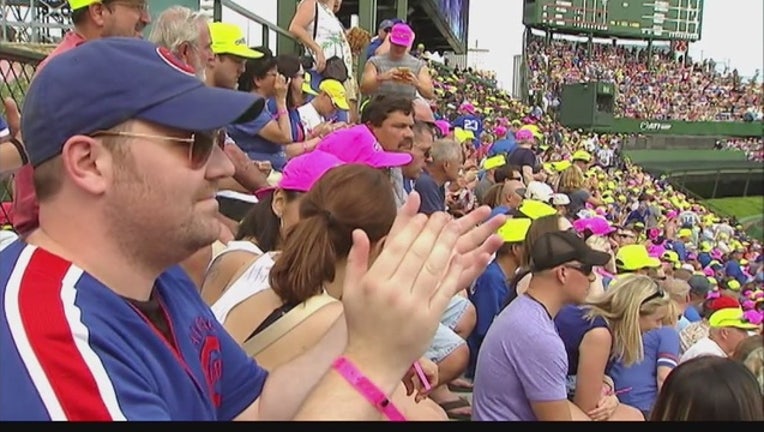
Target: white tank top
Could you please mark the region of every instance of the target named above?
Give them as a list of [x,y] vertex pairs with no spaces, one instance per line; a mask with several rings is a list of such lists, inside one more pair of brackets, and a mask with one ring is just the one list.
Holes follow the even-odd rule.
[[229,287],[222,295],[211,307],[212,312],[220,323],[224,323],[228,315],[232,309],[250,297],[266,289],[270,289],[269,282],[269,273],[274,264],[274,260],[275,252],[269,252],[264,254],[254,261]]
[[[318,27],[316,33],[315,41],[322,49],[326,60],[334,56],[337,56],[343,59],[349,72],[353,70],[352,52],[345,36],[345,30],[342,24],[332,11],[318,1],[318,17],[317,21]],[[306,30],[312,38],[314,30],[314,21],[311,20]]]
[[261,255],[264,253],[258,246],[251,242],[246,240],[233,240],[228,242],[222,250],[215,251],[213,247],[213,255],[207,267],[207,271],[208,271],[216,259],[227,253],[237,251],[244,251],[252,253],[254,255]]

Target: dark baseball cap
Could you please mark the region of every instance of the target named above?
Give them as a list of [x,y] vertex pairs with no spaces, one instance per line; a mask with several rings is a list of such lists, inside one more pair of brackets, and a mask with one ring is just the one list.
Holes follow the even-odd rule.
[[111,37],[91,41],[54,58],[36,75],[29,88],[23,105],[22,126],[25,144],[31,165],[37,166],[61,153],[64,142],[76,135],[87,135],[112,128],[130,119],[143,120],[171,128],[194,132],[205,132],[253,119],[263,111],[265,101],[251,93],[219,88],[208,87],[194,75],[194,70],[166,50],[147,41],[134,38]]
[[395,18],[391,19],[386,19],[379,23],[379,29],[383,30],[387,30],[392,28],[395,24],[402,23],[404,23],[404,21],[398,18]]
[[701,296],[705,296],[709,292],[711,288],[711,284],[707,277],[699,275],[692,275],[688,281],[692,293]]
[[572,231],[555,231],[544,234],[537,239],[530,253],[531,259],[531,267],[533,272],[538,272],[554,268],[568,262],[577,261],[584,265],[599,266],[604,266],[612,258],[609,253],[598,251],[586,244],[585,240]]

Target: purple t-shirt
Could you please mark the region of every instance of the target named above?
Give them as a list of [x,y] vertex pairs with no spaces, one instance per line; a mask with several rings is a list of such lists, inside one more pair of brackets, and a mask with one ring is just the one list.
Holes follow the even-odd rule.
[[536,421],[530,402],[549,402],[567,399],[566,385],[567,359],[564,345],[558,335],[553,321],[542,305],[526,295],[521,295],[514,300],[496,317],[488,331],[478,354],[473,393],[473,421]]

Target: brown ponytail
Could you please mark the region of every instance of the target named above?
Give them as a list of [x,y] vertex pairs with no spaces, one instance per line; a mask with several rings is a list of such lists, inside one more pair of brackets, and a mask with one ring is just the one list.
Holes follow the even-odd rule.
[[289,232],[283,244],[283,248],[270,272],[270,287],[287,304],[298,304],[321,292],[325,283],[333,281],[336,275],[336,264],[347,257],[352,245],[352,232],[356,229],[363,229],[373,244],[387,235],[395,218],[396,206],[389,178],[382,172],[364,165],[349,164],[332,169],[324,175],[300,201],[300,220]]

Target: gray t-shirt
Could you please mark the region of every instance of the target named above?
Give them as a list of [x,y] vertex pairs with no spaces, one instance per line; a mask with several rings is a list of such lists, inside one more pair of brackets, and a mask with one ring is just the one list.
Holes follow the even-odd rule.
[[[426,67],[424,61],[407,54],[400,60],[392,60],[387,53],[382,55],[373,57],[368,61],[376,67],[378,74],[381,74],[395,68],[400,68],[405,67],[411,70],[415,75],[419,74],[422,67]],[[392,81],[382,82],[376,94],[380,94],[402,96],[414,99],[417,95],[417,90],[414,85]]]
[[488,331],[478,354],[474,384],[472,421],[537,421],[531,407],[531,402],[547,402],[567,400],[566,381],[568,362],[564,344],[558,335],[553,320],[542,305],[526,295],[521,295],[514,300],[496,317]]

